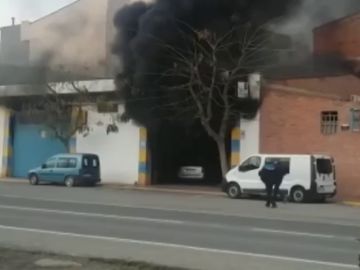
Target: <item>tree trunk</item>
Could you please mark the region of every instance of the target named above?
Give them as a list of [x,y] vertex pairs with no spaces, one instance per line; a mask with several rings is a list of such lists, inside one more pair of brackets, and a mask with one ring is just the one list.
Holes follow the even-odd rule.
[[228,159],[227,155],[226,150],[225,140],[216,140],[218,150],[220,161],[221,169],[223,180],[224,180],[226,175],[229,170],[229,166]]

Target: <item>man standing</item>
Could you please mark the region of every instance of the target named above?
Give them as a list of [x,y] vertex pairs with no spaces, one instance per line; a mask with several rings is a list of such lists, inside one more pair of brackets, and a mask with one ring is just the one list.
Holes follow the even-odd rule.
[[275,160],[274,161],[268,160],[266,160],[265,163],[264,167],[260,170],[259,175],[262,181],[265,185],[267,194],[266,207],[268,207],[272,206],[272,208],[277,208],[276,200],[280,185],[281,185],[284,177],[287,173],[282,167],[279,161]]

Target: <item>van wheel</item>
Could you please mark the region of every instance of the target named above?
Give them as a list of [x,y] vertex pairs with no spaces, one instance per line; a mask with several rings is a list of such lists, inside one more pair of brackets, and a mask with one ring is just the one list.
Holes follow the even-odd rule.
[[236,183],[230,183],[227,188],[227,192],[228,196],[232,199],[237,199],[241,197],[241,190],[240,186]]
[[306,198],[306,196],[305,189],[301,187],[294,187],[291,193],[291,200],[296,203],[301,203],[305,202]]
[[69,176],[67,178],[66,176],[64,183],[66,187],[74,187],[75,185],[75,181],[73,177]]
[[37,175],[35,174],[31,174],[29,178],[29,181],[31,185],[38,185],[39,183],[39,179]]

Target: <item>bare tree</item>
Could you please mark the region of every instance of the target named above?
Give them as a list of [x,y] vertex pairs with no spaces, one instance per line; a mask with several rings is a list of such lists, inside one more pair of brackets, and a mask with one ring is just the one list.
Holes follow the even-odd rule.
[[163,73],[158,84],[166,88],[169,96],[177,95],[176,101],[171,97],[172,102],[161,104],[159,109],[169,110],[169,118],[177,120],[182,118],[199,120],[206,132],[216,143],[221,164],[222,175],[225,176],[229,169],[229,161],[226,149],[226,139],[231,129],[239,120],[242,114],[251,117],[255,116],[260,103],[259,95],[252,96],[249,91],[248,96],[238,97],[238,83],[242,81],[246,82],[250,73],[261,70],[272,63],[278,49],[273,41],[277,36],[262,28],[256,29],[247,26],[240,28],[234,29],[222,36],[218,36],[214,33],[207,30],[197,32],[192,30],[193,34],[188,46],[182,48],[168,44],[162,44],[166,51],[171,55],[172,67]]
[[46,114],[44,126],[49,129],[50,133],[56,138],[63,143],[67,150],[69,150],[70,144],[70,140],[78,133],[86,134],[89,132],[89,128],[87,124],[87,114],[83,107],[90,103],[88,88],[84,87],[81,87],[74,82],[67,82],[67,87],[71,93],[67,95],[63,95],[55,90],[51,84],[47,84],[48,92],[47,94],[43,96],[44,103],[43,104],[43,109]]
[[[21,113],[27,115],[28,118],[33,119],[39,118],[39,122],[45,129],[49,135],[59,140],[69,152],[70,144],[70,140],[78,133],[82,133],[86,135],[89,131],[89,127],[87,125],[87,115],[84,107],[89,104],[90,100],[89,92],[87,88],[79,85],[78,83],[71,81],[72,82],[54,83],[47,83],[41,88],[45,89],[41,93],[37,93],[36,98],[24,102],[21,108]],[[65,92],[58,89],[65,89]]]
[[[228,172],[229,162],[226,147],[226,140],[231,130],[239,121],[241,116],[255,117],[261,102],[259,95],[253,96],[249,93],[244,96],[238,97],[238,82],[247,82],[249,75],[255,72],[260,72],[273,64],[278,52],[289,47],[288,38],[273,33],[265,27],[256,27],[249,24],[242,24],[223,34],[218,34],[223,32],[204,29],[199,31],[192,28],[183,22],[178,22],[179,28],[175,40],[166,41],[155,36],[146,36],[148,42],[152,44],[149,56],[144,58],[139,57],[130,58],[132,64],[117,78],[118,89],[121,89],[125,100],[126,110],[125,114],[126,118],[132,118],[149,127],[154,126],[162,120],[185,124],[194,123],[200,123],[208,135],[216,142],[223,177]],[[133,68],[137,64],[137,68]]]

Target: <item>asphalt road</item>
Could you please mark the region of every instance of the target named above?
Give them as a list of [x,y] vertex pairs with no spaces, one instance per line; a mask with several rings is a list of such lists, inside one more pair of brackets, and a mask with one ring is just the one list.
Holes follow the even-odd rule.
[[103,188],[80,188],[70,189],[54,186],[41,186],[35,187],[24,184],[0,183],[0,245],[67,253],[76,255],[115,258],[125,258],[198,269],[276,269],[358,269],[358,258],[360,251],[360,209],[332,204],[314,205],[280,204],[280,209],[265,209],[262,201],[242,200],[234,201],[224,197],[150,192],[128,191]]

